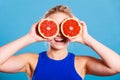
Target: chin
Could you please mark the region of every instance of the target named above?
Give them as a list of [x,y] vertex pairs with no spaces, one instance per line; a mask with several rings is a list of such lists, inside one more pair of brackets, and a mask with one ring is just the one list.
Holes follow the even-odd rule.
[[51,44],[50,47],[54,49],[59,50],[67,48],[68,44],[69,43],[60,43],[56,44]]
[[58,45],[60,46],[57,45],[55,46],[51,46],[52,49],[59,50],[66,49],[68,47],[66,46],[62,46]]

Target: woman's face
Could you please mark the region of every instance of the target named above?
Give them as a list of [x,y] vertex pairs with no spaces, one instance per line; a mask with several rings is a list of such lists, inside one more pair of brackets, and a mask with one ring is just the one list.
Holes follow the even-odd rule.
[[[61,33],[61,31],[59,31],[59,34],[54,38],[50,40],[50,47],[58,50],[61,49],[66,49],[68,45],[68,38],[64,37]],[[70,16],[66,14],[61,12],[56,12],[58,13],[55,13],[51,15],[48,17],[46,17],[54,20],[57,22],[57,25],[58,23],[60,28],[61,26],[59,25],[63,22],[62,21],[68,18],[70,18]]]

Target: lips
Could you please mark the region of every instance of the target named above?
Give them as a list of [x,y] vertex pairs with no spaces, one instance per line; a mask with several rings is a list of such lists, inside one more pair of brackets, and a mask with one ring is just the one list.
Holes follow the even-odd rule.
[[54,40],[57,42],[63,42],[65,40],[62,38],[55,38]]
[[55,42],[64,43],[68,42],[69,41],[68,38],[62,37],[55,37],[54,40]]

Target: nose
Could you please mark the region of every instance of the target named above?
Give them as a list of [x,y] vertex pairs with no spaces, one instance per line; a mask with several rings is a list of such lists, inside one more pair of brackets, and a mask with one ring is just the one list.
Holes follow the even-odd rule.
[[57,37],[61,37],[62,35],[60,31],[57,35]]
[[61,22],[59,25],[59,34],[58,32],[57,37],[64,37],[61,31]]

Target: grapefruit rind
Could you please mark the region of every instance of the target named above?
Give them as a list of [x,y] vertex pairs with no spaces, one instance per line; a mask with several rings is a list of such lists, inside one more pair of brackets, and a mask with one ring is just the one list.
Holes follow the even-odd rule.
[[[80,36],[80,35],[82,31],[82,27],[78,20],[73,18],[67,18],[69,19],[65,19],[61,25],[61,31],[64,36],[68,38],[75,38],[79,36]],[[65,34],[65,29],[63,28],[66,21],[67,22],[69,20],[71,20],[76,21],[78,26],[80,30],[79,31],[76,35],[72,36],[74,35],[70,36],[69,34]],[[69,30],[73,30],[73,27],[69,27]],[[71,34],[71,33],[70,32],[70,34]]]
[[[40,35],[44,38],[51,38],[56,37],[59,32],[59,27],[57,23],[55,23],[57,22],[52,19],[46,18],[48,19],[43,19],[39,22],[38,27],[38,31]],[[41,24],[45,21],[49,21],[48,22],[52,21],[56,24],[57,30],[55,34],[51,36],[47,36],[43,33],[42,32],[40,26],[41,28]],[[50,27],[47,27],[47,30],[50,30]]]

